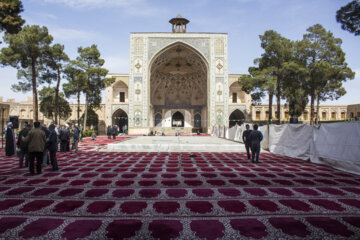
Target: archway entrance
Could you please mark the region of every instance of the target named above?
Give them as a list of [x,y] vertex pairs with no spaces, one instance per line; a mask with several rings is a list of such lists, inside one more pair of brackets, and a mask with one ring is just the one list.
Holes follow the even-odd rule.
[[236,125],[236,124],[241,125],[245,120],[245,116],[243,112],[237,109],[234,111],[233,111],[229,117],[229,126],[230,128]]
[[120,132],[123,132],[128,129],[128,116],[126,112],[121,109],[117,109],[119,110],[115,111],[112,117],[112,125],[117,125],[119,128]]
[[178,111],[177,112],[173,114],[172,119],[172,127],[184,127],[184,115]]
[[[206,129],[208,123],[205,119],[209,117],[208,110],[208,70],[206,61],[199,52],[187,44],[178,42],[167,47],[156,56],[152,61],[150,67],[150,90],[149,99],[150,107],[149,118],[154,120],[150,125],[152,127],[159,127],[158,116],[164,116],[164,121],[161,129],[166,132],[173,132],[172,127],[183,127],[181,131],[190,133],[195,128],[199,128],[199,123],[196,127],[194,121],[196,113],[200,113],[204,120],[204,124],[200,126]],[[169,111],[176,113],[171,116],[171,122],[165,113]],[[189,113],[184,116],[181,112]]]

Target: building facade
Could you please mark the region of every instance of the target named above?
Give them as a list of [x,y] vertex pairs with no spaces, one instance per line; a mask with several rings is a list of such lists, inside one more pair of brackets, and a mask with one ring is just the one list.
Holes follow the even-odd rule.
[[[167,133],[181,132],[186,133],[200,131],[204,133],[209,133],[213,125],[223,125],[230,127],[245,121],[266,121],[269,116],[268,104],[251,106],[251,96],[242,91],[238,80],[241,74],[228,74],[228,35],[224,33],[191,33],[185,32],[189,21],[179,16],[168,21],[172,24],[172,32],[164,33],[130,33],[130,65],[128,74],[110,74],[106,76],[116,79],[113,84],[105,89],[105,101],[96,112],[99,118],[99,124],[98,129],[100,134],[104,133],[107,125],[118,125],[120,129],[127,128],[130,134],[147,134],[151,131],[159,131]],[[319,120],[324,121],[345,120],[351,118],[360,117],[360,104],[355,105],[320,105]],[[19,116],[21,126],[24,121],[32,122],[32,100],[30,96],[27,101],[18,103],[13,98],[3,103],[9,105],[9,116]],[[287,122],[289,117],[287,106],[281,105],[280,121]],[[70,118],[63,122],[77,122],[77,105],[71,104],[72,113]],[[310,122],[310,110],[308,106],[298,120],[306,123]],[[45,118],[43,114],[39,113],[39,119],[47,124],[53,120]],[[273,119],[276,119],[276,106],[271,108]],[[82,115],[85,105],[80,105],[80,116]],[[4,102],[1,97],[0,102]]]

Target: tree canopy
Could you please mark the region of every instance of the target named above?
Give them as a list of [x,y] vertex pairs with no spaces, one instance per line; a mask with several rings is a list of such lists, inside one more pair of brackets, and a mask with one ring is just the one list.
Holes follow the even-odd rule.
[[[67,120],[71,115],[72,111],[68,102],[65,98],[64,93],[60,92],[59,95],[58,104],[55,100],[55,94],[56,88],[54,87],[44,87],[43,89],[39,91],[40,109],[44,116],[48,117],[47,118],[55,120],[55,117],[57,117],[59,117],[59,119]],[[56,109],[60,109],[59,110],[59,115],[55,116],[55,110]],[[56,107],[57,103],[57,108]]]
[[38,122],[38,97],[37,88],[47,79],[42,76],[43,71],[46,69],[46,63],[45,59],[49,48],[53,38],[48,32],[48,28],[35,25],[30,26],[26,25],[18,34],[13,34],[5,33],[4,40],[8,45],[7,47],[1,49],[0,60],[1,64],[8,66],[11,66],[18,69],[18,75],[19,83],[12,86],[13,90],[25,92],[33,90],[33,120]]
[[23,7],[21,1],[19,0],[0,0],[0,30],[1,32],[5,31],[5,33],[13,34],[18,33],[21,29],[22,25],[25,23],[25,19],[24,21],[19,14],[23,11]]
[[355,34],[355,36],[360,35],[360,3],[358,0],[354,0],[342,7],[337,11],[336,16],[336,20],[341,24],[341,28],[345,30]]

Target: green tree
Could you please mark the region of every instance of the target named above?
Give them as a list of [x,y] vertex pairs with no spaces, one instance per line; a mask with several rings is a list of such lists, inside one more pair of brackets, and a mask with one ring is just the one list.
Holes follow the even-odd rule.
[[1,32],[5,31],[5,33],[14,34],[18,33],[21,29],[21,28],[25,21],[23,20],[19,14],[23,11],[23,7],[21,1],[19,0],[0,0],[0,30]]
[[[250,75],[244,75],[239,78],[239,82],[242,86],[242,90],[246,92],[247,94],[251,94],[252,100],[253,105],[261,103],[262,99],[268,95],[269,117],[268,121],[271,122],[272,116],[272,105],[276,84],[276,79],[273,74],[274,69],[270,68],[261,69],[258,67],[250,67],[248,71],[249,71]],[[258,62],[255,60],[255,64]]]
[[316,23],[316,25],[309,27],[301,42],[299,42],[298,58],[301,65],[306,68],[307,74],[307,78],[304,79],[304,86],[310,98],[310,105],[311,111],[310,116],[310,124],[313,125],[314,115],[314,105],[316,99],[317,101],[318,110],[320,102],[329,99],[336,99],[345,94],[344,90],[342,87],[342,82],[354,78],[354,74],[345,61],[345,54],[341,48],[342,40],[339,38],[335,38],[331,32],[324,29],[322,25]]
[[80,125],[80,100],[81,94],[84,90],[85,85],[86,87],[86,82],[87,80],[85,75],[81,70],[77,68],[75,63],[72,60],[66,67],[64,71],[65,78],[69,81],[68,82],[63,84],[63,90],[67,98],[74,96],[76,97],[77,101],[77,120],[79,127]]
[[[59,98],[57,102],[56,101],[55,95],[56,89],[55,87],[44,87],[43,89],[39,91],[40,109],[44,116],[48,117],[47,118],[55,120],[56,122],[58,121],[54,118],[58,117],[60,122],[60,119],[66,120],[67,119],[71,116],[72,111],[68,102],[64,97],[64,93],[60,92],[59,94]],[[59,109],[59,114],[56,116],[55,113],[56,109]],[[57,108],[56,107],[57,104]]]
[[8,65],[18,69],[18,77],[20,81],[19,83],[12,86],[15,91],[27,92],[32,90],[33,94],[33,120],[38,122],[38,96],[37,87],[45,81],[41,77],[41,71],[45,70],[44,60],[48,49],[53,39],[51,35],[49,35],[47,27],[40,27],[36,25],[32,26],[25,26],[18,34],[11,34],[5,33],[4,40],[9,46],[1,49],[0,60],[3,65]]
[[341,23],[341,28],[345,30],[355,34],[355,36],[360,35],[360,3],[358,0],[354,0],[339,9],[336,14],[336,18],[337,22]]
[[91,47],[79,47],[78,50],[79,55],[76,59],[75,63],[78,69],[80,69],[82,73],[86,80],[84,85],[83,92],[85,95],[85,100],[84,123],[84,130],[86,130],[86,122],[89,106],[91,106],[90,109],[93,109],[100,106],[101,100],[101,91],[105,88],[108,81],[105,77],[109,71],[102,67],[105,61],[100,58],[100,53],[96,45],[92,45]]
[[48,67],[46,73],[44,75],[49,83],[53,82],[51,81],[56,81],[55,96],[55,108],[54,110],[55,124],[57,124],[57,117],[60,109],[59,108],[59,90],[62,77],[66,64],[69,60],[68,56],[67,55],[64,51],[64,46],[59,44],[54,44],[54,45],[48,48],[47,51],[46,58],[45,60]]
[[87,111],[85,111],[82,115],[80,120],[85,122],[84,118],[85,112],[87,112],[86,126],[90,127],[91,126],[97,126],[99,122],[98,116],[95,111],[95,110],[89,107]]
[[306,68],[294,61],[290,61],[283,64],[282,71],[282,75],[285,79],[283,87],[283,95],[286,100],[289,107],[289,114],[292,118],[296,118],[300,116],[304,111],[308,102],[308,97],[307,93],[304,88],[304,80],[307,76]]
[[265,94],[266,92],[269,97],[269,122],[272,122],[272,100],[274,95],[276,96],[277,108],[277,118],[279,123],[280,121],[281,98],[283,97],[282,89],[285,80],[281,72],[282,72],[283,64],[292,59],[292,43],[290,40],[283,37],[278,32],[271,30],[267,30],[264,34],[259,36],[261,41],[261,46],[264,50],[264,52],[261,56],[261,58],[255,59],[253,63],[258,66],[249,68],[250,77],[245,76],[240,79],[240,84],[242,85],[245,92],[252,92],[252,96],[258,103]]

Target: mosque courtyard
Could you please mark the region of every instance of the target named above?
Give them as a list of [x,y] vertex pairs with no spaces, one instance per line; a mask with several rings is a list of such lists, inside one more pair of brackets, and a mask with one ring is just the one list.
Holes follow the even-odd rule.
[[[0,239],[169,239],[356,239],[360,239],[360,177],[325,166],[266,152],[261,153],[259,164],[253,164],[248,161],[243,146],[239,146],[239,152],[222,152],[210,147],[207,152],[195,151],[154,152],[150,151],[134,152],[109,151],[106,147],[110,144],[134,141],[128,137],[124,137],[109,141],[106,137],[98,137],[96,141],[86,140],[80,144],[79,154],[58,153],[59,172],[50,172],[51,167],[45,167],[43,174],[31,176],[26,168],[18,169],[18,158],[0,155]],[[206,138],[193,136],[194,140],[200,143]]]

